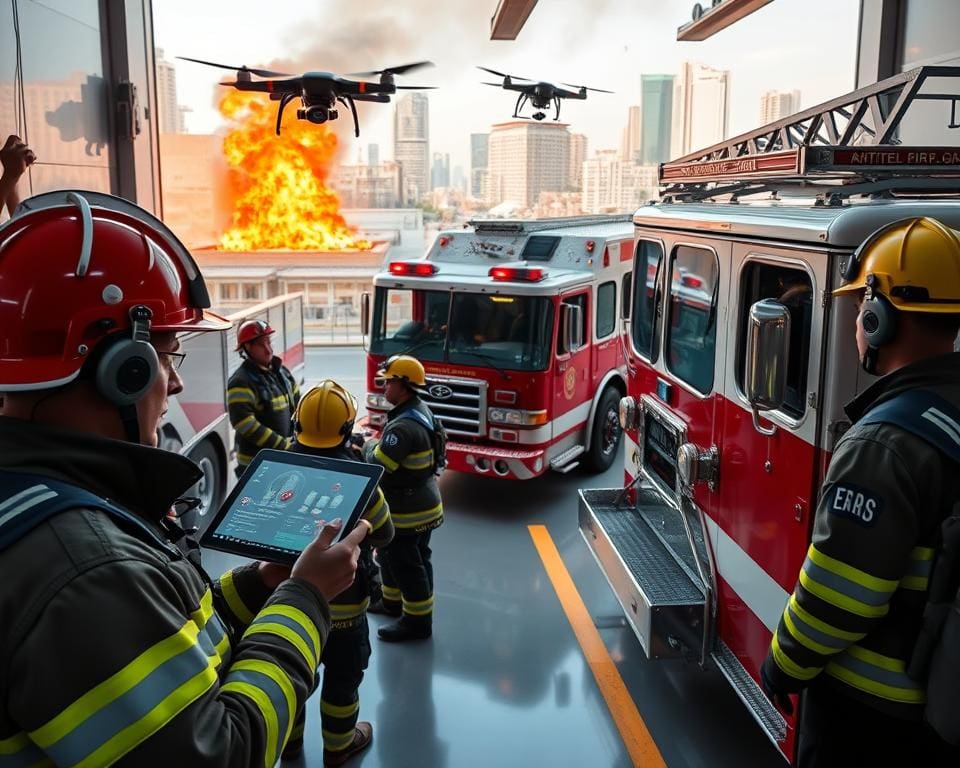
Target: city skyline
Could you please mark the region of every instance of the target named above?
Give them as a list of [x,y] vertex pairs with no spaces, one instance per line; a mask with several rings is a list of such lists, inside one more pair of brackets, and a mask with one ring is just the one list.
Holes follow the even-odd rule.
[[[490,9],[484,3],[453,7],[428,5],[424,0],[404,0],[385,10],[384,20],[373,20],[358,7],[338,2],[318,3],[289,0],[284,16],[258,14],[258,36],[251,39],[244,20],[257,13],[253,2],[234,0],[227,15],[215,1],[200,7],[181,0],[155,0],[155,42],[169,57],[184,55],[237,64],[269,66],[289,72],[326,68],[346,72],[431,57],[438,65],[397,82],[440,86],[431,95],[430,150],[451,155],[451,166],[470,167],[470,133],[487,132],[492,124],[511,118],[514,99],[502,90],[480,86],[483,75],[472,67],[481,64],[526,77],[567,81],[616,90],[615,95],[592,94],[586,102],[566,102],[561,117],[575,132],[587,135],[593,149],[619,148],[628,106],[641,104],[641,75],[648,73],[676,74],[684,59],[731,71],[729,135],[755,128],[760,94],[767,90],[802,90],[805,105],[824,101],[852,88],[858,2],[783,0],[768,5],[738,25],[703,43],[677,43],[675,29],[686,20],[687,9],[649,1],[609,0],[588,6],[569,0],[556,0],[549,12],[539,3],[517,41],[506,43],[487,40]],[[220,122],[214,107],[221,71],[176,60],[181,103],[190,109],[186,127],[192,132],[216,131]],[[393,107],[362,105],[360,140],[355,140],[347,120],[335,124],[346,160],[357,157],[357,142],[392,148]],[[813,57],[800,41],[815,34],[831,57]],[[420,25],[429,17],[431,34],[420,34]],[[179,23],[188,9],[197,24]],[[832,24],[819,24],[827,16]]]

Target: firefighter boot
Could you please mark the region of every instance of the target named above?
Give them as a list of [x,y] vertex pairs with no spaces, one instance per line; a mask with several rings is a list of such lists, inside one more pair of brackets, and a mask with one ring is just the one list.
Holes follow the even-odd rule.
[[387,600],[382,598],[375,601],[372,600],[367,609],[368,613],[398,617],[402,616],[402,604],[397,601]]
[[412,640],[428,639],[432,633],[432,623],[430,617],[414,617],[404,614],[398,621],[378,629],[378,635],[382,640],[390,642],[402,642]]
[[341,766],[348,762],[351,757],[368,747],[371,743],[373,730],[371,722],[361,721],[356,723],[354,739],[350,746],[343,750],[333,751],[324,750],[323,763],[325,767]]

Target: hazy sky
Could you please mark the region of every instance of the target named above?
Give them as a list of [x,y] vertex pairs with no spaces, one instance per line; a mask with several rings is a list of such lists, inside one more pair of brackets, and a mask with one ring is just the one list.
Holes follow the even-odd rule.
[[[170,60],[181,54],[236,65],[259,66],[297,74],[307,70],[346,72],[377,69],[427,58],[438,66],[397,79],[398,84],[437,85],[430,97],[430,151],[450,153],[452,165],[469,166],[469,133],[488,131],[491,124],[511,118],[515,95],[479,83],[492,78],[474,68],[477,64],[520,76],[606,88],[616,94],[591,94],[587,101],[566,101],[560,115],[571,131],[587,134],[590,150],[619,147],[629,105],[639,102],[640,74],[675,73],[681,60],[689,60],[731,70],[731,136],[757,126],[761,91],[799,89],[806,108],[853,89],[859,0],[777,0],[705,42],[677,43],[675,30],[690,18],[693,0],[540,0],[516,41],[489,41],[489,26],[497,0],[275,0],[271,3],[251,0],[153,0],[156,43]],[[215,84],[233,73],[177,60],[179,101],[193,111],[186,119],[190,132],[213,132],[222,125],[214,103],[222,88]],[[392,158],[392,105],[362,105],[360,139],[353,139],[351,118],[342,109],[338,127],[347,162],[356,161],[358,147],[378,142],[382,159]],[[283,120],[295,119],[295,104],[288,106]]]

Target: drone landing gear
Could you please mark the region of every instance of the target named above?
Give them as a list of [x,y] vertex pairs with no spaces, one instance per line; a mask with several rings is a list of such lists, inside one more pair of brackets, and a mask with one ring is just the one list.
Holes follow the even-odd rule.
[[558,96],[554,96],[555,110],[555,116],[554,120],[558,122],[560,118],[561,98]]
[[298,95],[294,93],[287,93],[282,95],[279,105],[278,110],[276,124],[276,134],[278,137],[281,133],[281,125],[283,113],[285,108],[289,102],[295,98]]
[[522,108],[528,97],[528,94],[521,92],[517,100],[513,116],[515,118],[523,118],[519,113]]
[[360,133],[359,128],[358,116],[354,100],[348,96],[342,96],[337,99],[350,107],[355,127],[355,137],[359,137]]

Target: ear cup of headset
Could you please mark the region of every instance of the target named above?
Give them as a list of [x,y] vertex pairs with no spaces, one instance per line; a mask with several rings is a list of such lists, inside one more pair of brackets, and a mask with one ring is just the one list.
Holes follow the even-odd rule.
[[159,360],[155,349],[151,344],[126,338],[121,338],[110,343],[101,355],[96,367],[95,380],[97,388],[101,395],[118,406],[132,405],[141,399],[154,382],[159,372]]
[[864,301],[862,308],[860,320],[865,339],[871,347],[878,348],[892,341],[897,331],[897,323],[896,310],[884,296],[877,295]]

